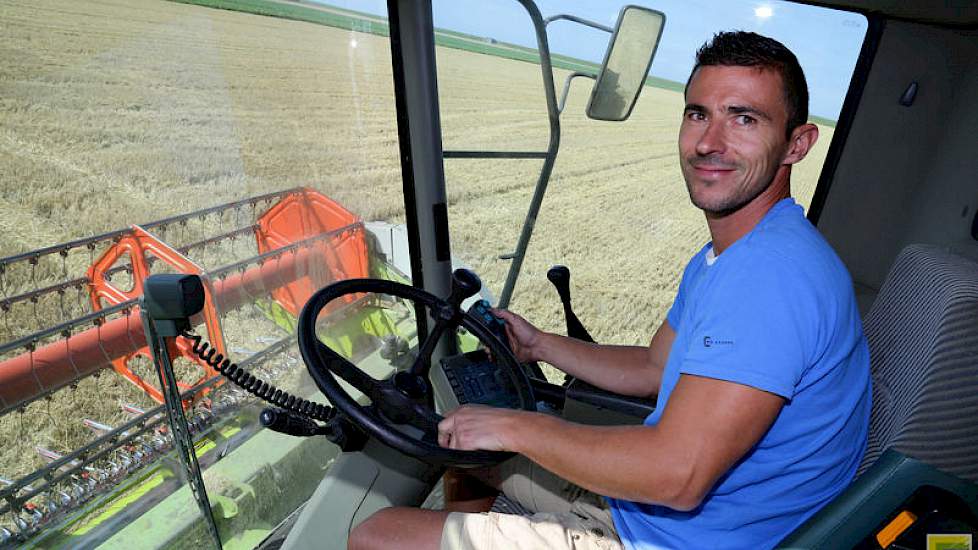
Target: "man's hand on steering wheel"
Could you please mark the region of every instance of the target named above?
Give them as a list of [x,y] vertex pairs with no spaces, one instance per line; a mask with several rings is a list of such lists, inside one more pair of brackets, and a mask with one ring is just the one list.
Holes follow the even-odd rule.
[[528,414],[536,414],[531,412],[509,409],[504,409],[480,405],[466,405],[449,412],[438,426],[438,443],[443,447],[459,450],[516,451],[513,436],[519,428],[522,419]]

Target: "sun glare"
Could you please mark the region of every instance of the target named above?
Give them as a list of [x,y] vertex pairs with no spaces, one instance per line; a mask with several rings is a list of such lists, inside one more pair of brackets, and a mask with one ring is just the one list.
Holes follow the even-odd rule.
[[358,42],[355,38],[350,40],[350,47],[355,49],[356,48],[358,47]]
[[770,6],[766,5],[762,5],[755,8],[754,13],[756,17],[763,19],[770,18],[773,14],[773,10]]

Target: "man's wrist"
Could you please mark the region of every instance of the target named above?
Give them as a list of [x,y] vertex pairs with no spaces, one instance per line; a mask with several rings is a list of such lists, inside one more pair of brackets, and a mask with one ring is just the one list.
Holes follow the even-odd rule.
[[540,331],[534,345],[530,351],[531,361],[540,361],[553,364],[549,359],[551,356],[551,351],[553,348],[553,340],[559,336],[550,332]]
[[518,453],[526,454],[533,442],[538,439],[540,433],[547,429],[546,423],[553,419],[553,417],[535,412],[523,411],[515,411],[507,428],[505,440],[507,450]]

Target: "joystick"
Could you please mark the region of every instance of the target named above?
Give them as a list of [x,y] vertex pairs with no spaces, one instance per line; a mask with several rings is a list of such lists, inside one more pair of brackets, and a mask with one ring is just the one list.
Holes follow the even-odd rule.
[[468,313],[474,317],[482,324],[509,349],[512,349],[506,333],[504,320],[496,316],[490,311],[491,307],[490,303],[486,299],[476,301],[469,309]]

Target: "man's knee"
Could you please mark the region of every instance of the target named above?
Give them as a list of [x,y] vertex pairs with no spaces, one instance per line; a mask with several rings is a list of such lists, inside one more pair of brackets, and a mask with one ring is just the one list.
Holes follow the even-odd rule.
[[397,508],[385,508],[376,512],[358,525],[350,532],[348,543],[348,550],[367,550],[385,548],[389,543],[388,536],[391,531],[392,523],[396,523]]
[[401,507],[393,507],[379,510],[353,529],[349,535],[348,550],[365,550],[401,548],[437,549],[440,544],[441,534],[447,512]]
[[365,550],[373,548],[377,548],[377,533],[382,532],[378,529],[379,525],[375,526],[373,523],[379,512],[373,515],[353,528],[349,534],[348,541],[348,550]]

